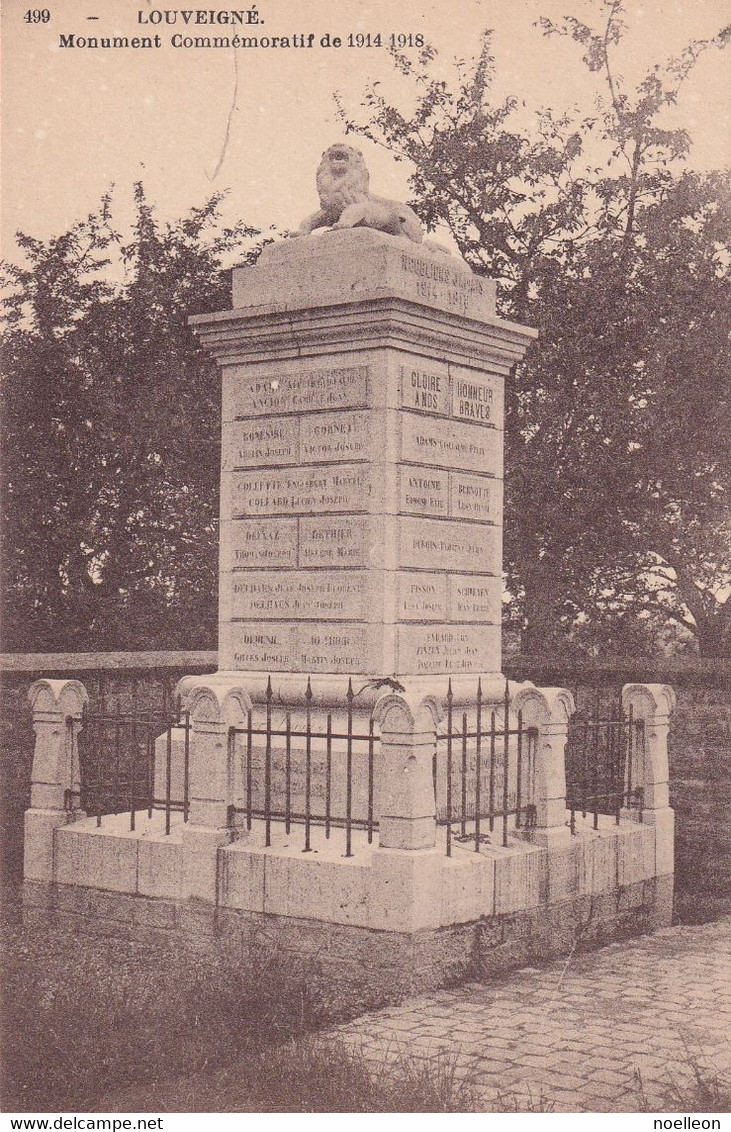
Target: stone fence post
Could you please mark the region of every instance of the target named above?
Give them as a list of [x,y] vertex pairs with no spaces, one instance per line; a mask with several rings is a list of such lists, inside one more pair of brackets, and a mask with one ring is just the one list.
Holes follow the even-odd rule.
[[83,684],[74,680],[56,680],[40,679],[29,688],[28,697],[33,715],[33,726],[36,737],[31,777],[31,807],[25,812],[24,879],[51,882],[54,878],[53,855],[54,830],[84,815],[80,809],[80,766],[78,748],[78,736],[81,730],[83,709],[89,699]]
[[189,777],[189,820],[183,828],[183,860],[182,893],[184,897],[192,897],[215,903],[216,893],[218,848],[232,841],[233,833],[229,824],[228,806],[233,802],[233,769],[229,755],[229,728],[244,725],[252,702],[237,680],[204,677],[192,679],[188,677],[179,683],[178,690],[185,698],[192,725]]
[[622,691],[622,706],[625,719],[632,713],[633,720],[643,722],[643,740],[638,744],[633,735],[632,785],[643,789],[643,820],[653,821],[653,813],[669,808],[669,769],[667,744],[670,719],[676,703],[675,694],[671,686],[658,684],[626,684]]
[[379,846],[383,848],[416,850],[434,847],[436,840],[436,811],[432,768],[436,745],[437,710],[431,699],[412,704],[405,696],[390,694],[377,701],[373,718],[380,724],[381,742],[381,760]]
[[[643,722],[643,742],[636,743],[633,736],[632,780],[631,785],[642,789],[642,821],[656,827],[656,867],[658,876],[674,872],[674,812],[669,805],[669,769],[667,740],[671,716],[677,701],[672,686],[659,684],[626,684],[622,691],[622,705],[624,717],[628,719],[631,708],[633,720]],[[623,817],[639,820],[639,807],[623,810]]]
[[521,711],[523,729],[536,729],[537,733],[533,779],[528,797],[535,807],[535,827],[525,833],[526,838],[537,844],[550,846],[570,839],[570,831],[566,824],[566,793],[565,754],[568,736],[568,724],[575,707],[571,692],[562,688],[537,688],[531,685],[522,685],[511,699],[511,712],[516,718]]

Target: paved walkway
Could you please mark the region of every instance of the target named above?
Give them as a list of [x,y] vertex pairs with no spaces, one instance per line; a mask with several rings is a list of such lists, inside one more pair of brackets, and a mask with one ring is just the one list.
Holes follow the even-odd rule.
[[575,956],[540,969],[526,968],[491,984],[472,983],[407,1001],[403,1005],[360,1017],[335,1031],[359,1048],[371,1064],[403,1054],[420,1058],[455,1058],[459,1072],[470,1077],[484,1099],[486,1110],[595,1112],[624,1111],[704,1111],[692,1076],[696,1065],[705,1081],[729,1074],[729,1038],[731,1034],[731,919],[707,924],[665,929],[655,934]]

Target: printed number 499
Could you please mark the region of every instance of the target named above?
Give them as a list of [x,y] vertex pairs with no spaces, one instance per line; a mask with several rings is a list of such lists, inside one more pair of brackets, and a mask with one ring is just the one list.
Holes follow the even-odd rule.
[[27,10],[23,17],[24,21],[29,24],[46,23],[50,22],[51,14],[49,9],[43,8],[45,9],[31,9]]

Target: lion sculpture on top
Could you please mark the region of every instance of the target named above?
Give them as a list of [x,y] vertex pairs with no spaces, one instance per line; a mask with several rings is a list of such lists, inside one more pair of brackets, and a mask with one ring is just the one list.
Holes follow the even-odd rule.
[[[369,193],[369,175],[362,153],[353,147],[343,144],[334,144],[324,152],[317,173],[316,182],[321,206],[319,210],[306,218],[300,226],[298,235],[309,235],[316,229],[328,226],[337,229],[364,227],[375,229],[397,236],[404,236],[416,244],[424,242],[421,224],[415,213],[407,205],[374,195]],[[425,245],[433,250],[447,251],[428,240]]]

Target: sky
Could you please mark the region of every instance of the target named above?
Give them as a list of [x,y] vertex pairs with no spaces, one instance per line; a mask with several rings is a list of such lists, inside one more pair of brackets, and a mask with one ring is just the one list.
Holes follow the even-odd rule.
[[[217,190],[228,190],[223,216],[261,227],[295,227],[317,204],[313,177],[323,149],[343,136],[332,96],[338,90],[346,107],[357,110],[367,83],[375,80],[401,106],[406,89],[385,48],[319,47],[320,37],[367,33],[423,35],[438,51],[438,66],[448,75],[453,58],[474,56],[482,28],[494,28],[498,93],[519,95],[529,116],[541,107],[591,106],[599,84],[581,65],[579,48],[568,40],[545,39],[533,24],[542,14],[555,19],[567,14],[598,23],[602,0],[347,0],[261,0],[256,9],[262,26],[239,30],[243,34],[278,36],[315,33],[315,49],[239,49],[237,97],[225,159],[217,173],[234,87],[234,50],[173,48],[170,35],[231,35],[230,27],[183,25],[180,9],[161,9],[146,0],[48,0],[49,22],[26,23],[27,0],[3,0],[3,80],[2,250],[5,258],[16,259],[14,233],[18,229],[43,240],[57,234],[96,208],[102,195],[114,182],[117,223],[131,217],[131,187],[140,178],[163,220],[181,215]],[[627,0],[629,32],[618,67],[629,82],[665,55],[679,52],[690,39],[709,37],[731,20],[731,2],[716,0]],[[703,56],[666,125],[687,128],[695,140],[690,163],[701,170],[729,163],[728,108],[731,82],[727,55],[715,50]],[[407,167],[366,141],[359,142],[371,170],[371,190],[384,195],[405,198]],[[59,36],[150,35],[161,34],[161,49],[111,50],[60,47]],[[151,26],[148,21],[162,11],[178,12],[178,24]]]

